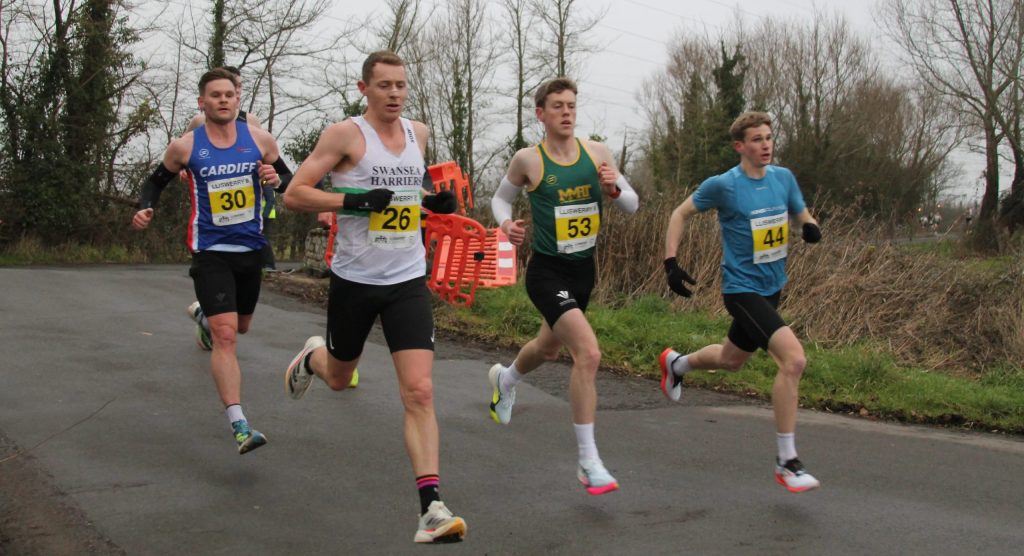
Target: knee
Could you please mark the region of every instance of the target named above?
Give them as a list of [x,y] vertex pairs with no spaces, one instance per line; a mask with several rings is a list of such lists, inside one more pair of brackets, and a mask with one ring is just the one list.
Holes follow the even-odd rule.
[[240,323],[237,330],[238,334],[244,334],[248,332],[249,331],[249,327],[248,323]]
[[601,361],[601,352],[597,346],[593,346],[582,350],[575,354],[575,359],[578,366],[583,369],[591,373],[596,373]]
[[232,324],[221,324],[219,325],[211,325],[210,331],[213,337],[214,345],[224,348],[229,347],[233,349],[237,341],[237,330]]
[[423,409],[431,408],[433,404],[433,391],[432,380],[427,378],[405,386],[402,392],[402,401],[406,408],[410,410]]
[[557,360],[559,355],[561,346],[556,346],[551,348],[545,347],[538,348],[538,352],[542,359],[546,361],[553,361]]
[[740,370],[743,366],[747,358],[729,358],[723,357],[720,361],[718,366],[722,369],[728,371],[734,372]]
[[802,354],[788,359],[780,365],[780,373],[792,378],[797,379],[801,377],[806,366],[806,358]]

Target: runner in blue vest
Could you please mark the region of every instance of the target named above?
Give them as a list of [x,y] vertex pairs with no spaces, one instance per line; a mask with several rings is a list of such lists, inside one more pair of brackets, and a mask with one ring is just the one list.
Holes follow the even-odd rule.
[[739,370],[758,348],[766,350],[778,364],[772,395],[777,435],[776,481],[793,493],[819,487],[821,483],[804,469],[795,449],[795,431],[798,403],[798,384],[807,362],[802,345],[777,312],[781,291],[787,280],[785,265],[791,236],[789,225],[791,219],[800,224],[804,241],[814,244],[820,240],[821,232],[815,219],[810,215],[794,176],[788,169],[772,165],[774,139],[769,115],[758,112],[747,112],[738,117],[729,129],[734,148],[740,156],[740,164],[725,173],[708,179],[672,213],[667,230],[664,265],[669,286],[678,295],[689,297],[692,293],[685,283],[695,284],[695,280],[678,265],[676,258],[686,221],[697,213],[717,208],[723,245],[722,288],[725,307],[734,319],[725,340],[684,356],[668,347],[659,357],[662,373],[661,388],[666,397],[677,402],[681,397],[683,375],[691,370],[714,369]]
[[170,143],[160,165],[144,184],[132,223],[135,229],[144,230],[152,220],[161,192],[180,170],[187,168],[193,177],[189,181],[192,210],[187,231],[187,243],[194,259],[190,270],[196,295],[205,313],[203,317],[213,337],[211,360],[212,375],[230,422],[239,453],[243,454],[266,443],[266,437],[250,427],[241,409],[241,374],[236,351],[236,336],[248,331],[258,299],[261,283],[260,252],[267,241],[262,234],[261,183],[279,185],[291,175],[281,159],[277,144],[269,133],[236,120],[238,110],[237,77],[221,67],[205,72],[199,82],[199,105],[205,116],[205,124]]

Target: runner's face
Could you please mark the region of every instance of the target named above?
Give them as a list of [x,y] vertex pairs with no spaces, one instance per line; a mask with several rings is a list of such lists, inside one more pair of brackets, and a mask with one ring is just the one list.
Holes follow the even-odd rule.
[[198,99],[200,109],[203,111],[207,122],[222,124],[229,123],[235,119],[239,106],[239,98],[234,84],[229,79],[217,79],[206,84],[204,92]]
[[763,167],[769,165],[772,161],[774,141],[774,137],[770,126],[766,124],[759,126],[745,129],[745,137],[743,141],[734,141],[734,148],[747,163],[754,167]]
[[576,94],[570,90],[564,90],[560,92],[549,94],[545,100],[544,106],[536,109],[537,118],[543,123],[547,136],[573,137],[576,118]]
[[404,66],[376,63],[372,70],[372,76],[369,83],[361,81],[358,84],[360,92],[367,98],[367,112],[371,112],[388,122],[400,117],[408,92],[405,70]]

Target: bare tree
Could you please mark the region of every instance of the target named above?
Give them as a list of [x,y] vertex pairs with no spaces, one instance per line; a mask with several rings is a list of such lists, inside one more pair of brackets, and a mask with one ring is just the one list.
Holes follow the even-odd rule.
[[542,46],[540,52],[546,71],[552,76],[568,76],[578,73],[582,66],[582,56],[594,50],[593,46],[583,38],[600,22],[607,10],[598,13],[589,17],[584,17],[577,14],[579,7],[576,0],[530,0],[532,9],[541,22],[544,32]]
[[502,0],[501,5],[505,21],[511,30],[507,35],[507,44],[512,61],[515,89],[516,121],[513,135],[509,143],[509,152],[513,153],[527,145],[524,135],[524,113],[529,109],[525,100],[536,86],[538,68],[535,62],[531,61],[528,39],[534,28],[536,18],[529,8],[529,0]]
[[[1020,76],[1019,50],[1024,27],[1020,22],[1021,0],[885,0],[880,9],[880,24],[901,47],[904,60],[913,67],[930,89],[967,117],[970,124],[983,135],[986,162],[985,179],[986,183],[978,218],[979,233],[973,235],[979,247],[994,248],[996,241],[992,228],[998,205],[999,189],[999,145],[1005,137],[1008,126],[1001,111]],[[1011,68],[1000,65],[1007,59],[1016,58],[1016,66]]]

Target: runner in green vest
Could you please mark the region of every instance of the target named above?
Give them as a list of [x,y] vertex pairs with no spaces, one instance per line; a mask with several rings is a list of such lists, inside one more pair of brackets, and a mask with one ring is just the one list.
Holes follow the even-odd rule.
[[640,204],[637,195],[617,169],[610,151],[603,143],[575,138],[577,86],[564,76],[542,84],[535,93],[536,115],[545,128],[545,138],[539,145],[517,151],[492,200],[492,210],[496,220],[514,245],[522,245],[527,233],[523,220],[512,219],[512,205],[524,187],[531,204],[533,253],[527,266],[525,281],[528,295],[544,318],[538,335],[522,347],[513,363],[507,367],[497,363],[489,370],[489,379],[493,390],[490,408],[492,419],[501,424],[509,423],[515,396],[515,386],[523,376],[547,361],[556,359],[563,346],[573,358],[569,391],[579,459],[577,477],[591,495],[598,495],[617,490],[618,483],[601,462],[594,438],[594,424],[597,406],[596,375],[601,356],[597,338],[584,315],[595,281],[594,249],[600,232],[603,203],[609,202],[627,213],[634,213]]

